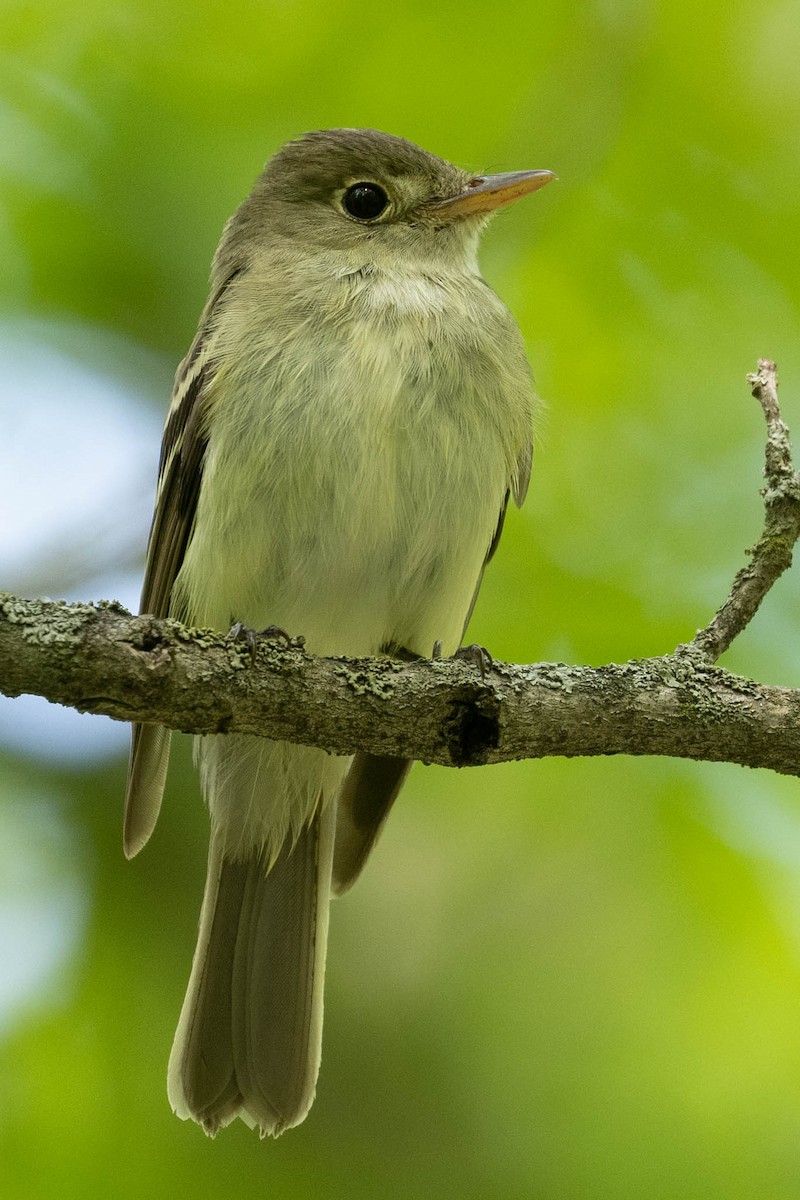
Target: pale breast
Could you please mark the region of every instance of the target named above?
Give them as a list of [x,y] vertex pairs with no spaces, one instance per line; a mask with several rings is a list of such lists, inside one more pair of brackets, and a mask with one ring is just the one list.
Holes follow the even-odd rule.
[[390,640],[427,654],[436,637],[455,647],[518,455],[529,436],[531,395],[527,366],[513,324],[496,298],[477,280],[467,290],[421,276],[408,280],[384,275],[376,279],[362,274],[339,281],[348,294],[320,310],[307,301],[274,325],[259,317],[242,344],[242,323],[235,324],[237,340],[212,392],[213,422],[195,530],[178,585],[197,621],[224,627],[233,616],[257,627],[272,623],[305,635],[310,649],[323,653],[371,653]]

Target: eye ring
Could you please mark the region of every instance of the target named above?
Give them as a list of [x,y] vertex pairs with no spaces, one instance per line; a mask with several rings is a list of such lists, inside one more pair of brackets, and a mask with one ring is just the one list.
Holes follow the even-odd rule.
[[385,212],[389,204],[389,198],[386,192],[380,185],[367,181],[360,181],[347,188],[342,197],[342,208],[348,216],[356,220],[364,222],[374,221]]

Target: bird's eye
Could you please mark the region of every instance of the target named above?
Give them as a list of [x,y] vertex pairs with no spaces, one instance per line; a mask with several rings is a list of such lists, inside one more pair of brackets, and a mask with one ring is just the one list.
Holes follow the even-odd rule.
[[342,198],[342,204],[348,215],[362,221],[372,221],[383,213],[389,202],[386,192],[379,186],[373,183],[365,182],[359,182],[349,187],[345,192]]

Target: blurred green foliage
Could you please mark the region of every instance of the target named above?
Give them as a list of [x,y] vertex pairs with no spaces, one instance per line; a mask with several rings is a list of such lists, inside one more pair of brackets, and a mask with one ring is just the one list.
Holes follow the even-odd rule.
[[[709,618],[760,526],[761,419],[743,380],[760,355],[780,362],[786,420],[798,426],[800,9],[786,0],[699,4],[597,0],[366,6],[345,0],[243,0],[239,2],[6,0],[0,11],[0,299],[5,313],[102,326],[177,362],[192,335],[220,227],[278,143],[308,128],[365,124],[402,134],[470,168],[554,168],[562,181],[499,218],[485,240],[483,271],[520,319],[547,407],[527,508],[510,517],[471,629],[498,657],[596,662],[670,650]],[[47,795],[70,832],[68,860],[46,859],[55,878],[80,876],[91,900],[83,936],[47,990],[10,1023],[0,1044],[0,1194],[10,1198],[228,1196],[653,1200],[797,1197],[800,1174],[800,824],[796,783],[725,767],[646,760],[548,761],[459,773],[417,766],[362,883],[333,910],[323,1062],[317,1102],[304,1126],[271,1145],[238,1126],[211,1142],[170,1114],[165,1092],[166,1059],[189,968],[204,868],[206,821],[185,748],[176,758],[160,829],[144,856],[126,865],[119,850],[123,762],[66,771],[20,755],[0,757],[0,813]],[[768,681],[798,686],[797,577],[783,579],[725,664]]]

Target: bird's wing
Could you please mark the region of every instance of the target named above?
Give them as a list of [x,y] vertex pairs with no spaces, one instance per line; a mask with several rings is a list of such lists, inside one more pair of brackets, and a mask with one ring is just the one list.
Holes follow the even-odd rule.
[[[531,474],[533,447],[532,438],[529,437],[519,454],[510,487],[516,506],[521,507],[524,502],[528,488]],[[493,544],[495,548],[499,537],[498,533]]]
[[[222,299],[239,271],[235,270],[214,291],[204,311],[196,338],[177,372],[173,395],[163,434],[155,508],[149,538],[140,613],[163,617],[169,614],[172,590],[192,534],[207,445],[204,400],[214,373],[210,357],[210,333]],[[126,791],[123,841],[126,855],[132,858],[148,841],[159,815],[169,756],[170,731],[161,726],[134,724]]]
[[[359,875],[376,841],[411,766],[412,760],[357,752],[354,758],[337,800],[337,817],[332,886],[335,894],[340,895],[349,890]],[[522,449],[502,504],[496,528],[486,554],[464,624],[465,633],[475,605],[485,569],[497,549],[502,532],[509,499],[512,495],[518,507],[523,503],[529,483],[532,457],[532,444],[530,439]]]
[[518,508],[523,504],[529,485],[532,461],[532,440],[528,439],[518,457],[514,473],[506,491],[499,515],[497,525],[478,577],[472,599],[464,623],[462,634],[462,640],[471,619],[480,589],[486,567],[494,555],[500,542],[509,500],[512,496]]
[[412,764],[413,760],[356,752],[337,799],[337,811],[332,880],[332,890],[335,895],[341,895],[349,889],[358,877],[379,834]]

